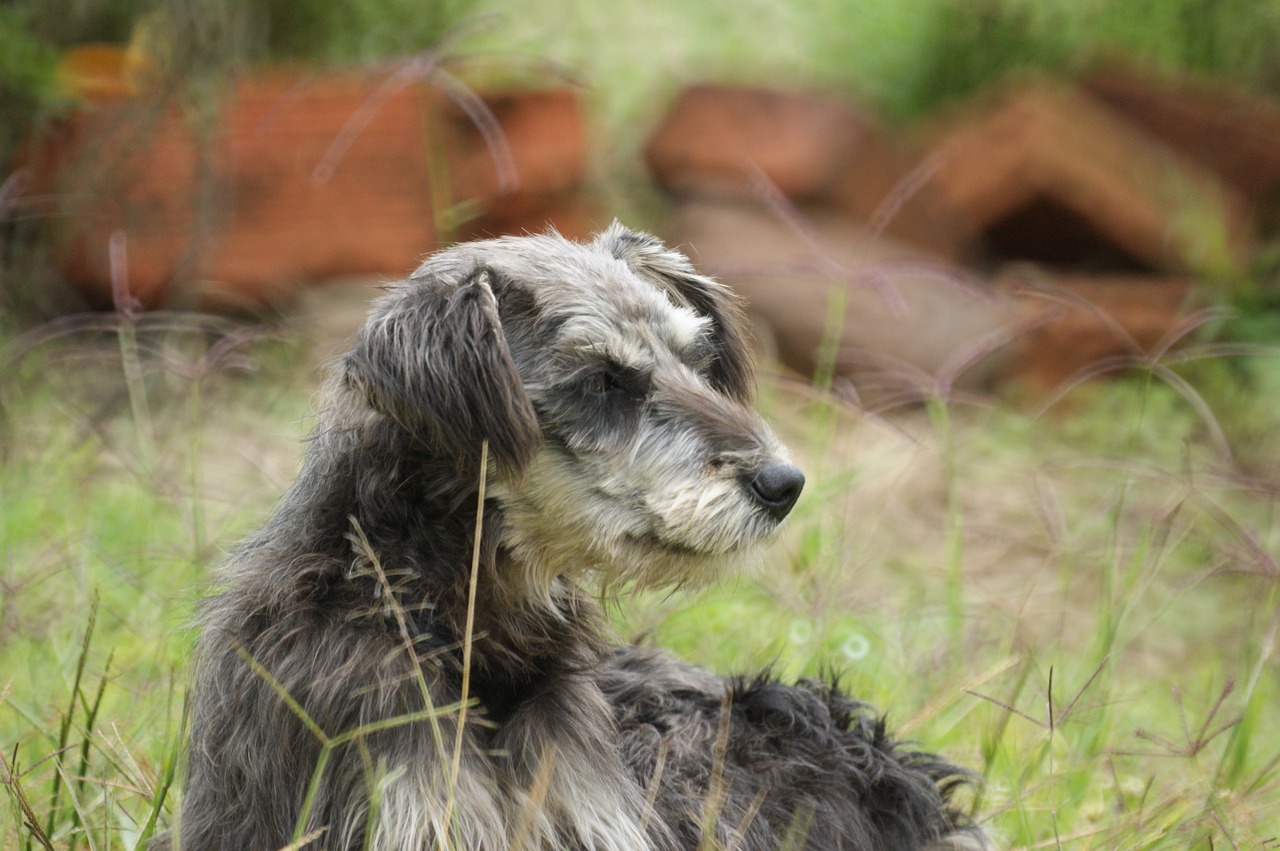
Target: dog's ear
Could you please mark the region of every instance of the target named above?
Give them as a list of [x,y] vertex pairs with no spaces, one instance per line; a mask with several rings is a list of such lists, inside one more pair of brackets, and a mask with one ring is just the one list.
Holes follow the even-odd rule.
[[716,356],[707,373],[713,386],[734,398],[749,402],[753,394],[754,380],[752,361],[745,331],[745,320],[739,299],[727,286],[697,272],[683,254],[669,248],[658,239],[646,233],[632,231],[616,221],[596,238],[596,242],[616,258],[626,263],[634,272],[667,292],[677,304],[681,304],[710,319],[716,344]]
[[492,458],[509,472],[518,473],[530,462],[540,439],[540,426],[504,337],[490,271],[479,268],[458,284],[431,276],[409,280],[377,305],[344,363],[344,380],[376,410],[455,458],[476,456],[482,440],[488,439]]

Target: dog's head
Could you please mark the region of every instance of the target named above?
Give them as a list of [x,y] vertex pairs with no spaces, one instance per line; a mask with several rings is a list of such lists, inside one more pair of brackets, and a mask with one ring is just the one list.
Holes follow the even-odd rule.
[[685,257],[652,238],[615,224],[586,245],[547,235],[462,244],[429,258],[410,280],[379,301],[344,367],[344,382],[376,411],[440,454],[472,459],[487,439],[493,463],[488,487],[503,511],[503,543],[532,586],[547,589],[558,575],[599,572],[605,581],[657,585],[705,582],[767,539],[793,507],[805,479],[752,407],[754,376],[737,303],[729,290],[696,272]]

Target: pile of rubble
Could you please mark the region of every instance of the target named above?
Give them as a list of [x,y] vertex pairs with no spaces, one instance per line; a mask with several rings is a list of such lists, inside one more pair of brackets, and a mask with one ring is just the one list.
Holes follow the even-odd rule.
[[[907,396],[1014,377],[1051,388],[1091,364],[1141,359],[1172,341],[1195,301],[1249,269],[1280,208],[1280,109],[1252,94],[1116,71],[1071,84],[1039,80],[1010,82],[909,131],[890,128],[866,108],[838,97],[700,84],[682,92],[645,147],[647,166],[672,203],[664,236],[747,297],[761,337],[797,371],[832,371],[860,394]],[[443,241],[555,227],[568,236],[583,237],[608,218],[592,205],[586,181],[587,142],[579,96],[568,88],[476,94],[407,75],[301,74],[278,70],[240,79],[211,121],[137,97],[107,97],[69,115],[36,140],[25,162],[28,194],[60,199],[57,257],[64,274],[102,307],[127,295],[143,304],[212,307],[282,301],[307,282],[362,275],[401,276]]]
[[892,131],[868,112],[842,99],[732,87],[696,86],[682,93],[646,148],[648,165],[673,202],[669,237],[693,250],[704,268],[743,291],[784,361],[803,371],[831,368],[861,393],[931,392],[1013,376],[1045,389],[1101,363],[1120,365],[1150,356],[1177,336],[1196,301],[1249,268],[1280,195],[1280,109],[1255,97],[1209,85],[1165,84],[1130,73],[1108,73],[1076,85],[1023,79],[958,107],[911,134]]
[[483,97],[467,90],[444,91],[427,78],[349,73],[306,74],[281,69],[238,79],[211,120],[153,98],[123,96],[100,99],[63,117],[31,142],[24,166],[28,193],[60,200],[56,254],[61,271],[95,306],[110,307],[123,288],[141,305],[229,309],[284,302],[306,283],[358,276],[403,277],[440,244],[489,234],[539,230],[551,221],[568,235],[587,236],[594,224],[585,192],[586,137],[578,94],[565,88],[497,92]]

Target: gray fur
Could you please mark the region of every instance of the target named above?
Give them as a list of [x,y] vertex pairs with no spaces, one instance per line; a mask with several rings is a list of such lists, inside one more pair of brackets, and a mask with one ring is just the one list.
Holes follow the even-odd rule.
[[[797,497],[803,479],[751,405],[753,377],[738,306],[729,292],[658,241],[615,224],[587,245],[548,235],[464,244],[434,256],[377,302],[353,349],[335,371],[300,474],[266,526],[233,556],[201,614],[185,790],[170,832],[152,844],[156,849],[267,851],[306,835],[312,847],[333,849],[663,851],[709,847],[845,849],[983,848],[984,839],[945,803],[963,773],[943,761],[893,744],[867,709],[825,685],[722,679],[651,650],[612,647],[594,600],[604,591],[704,583],[760,552]],[[469,674],[470,711],[458,736],[462,665],[480,479],[486,484]]]

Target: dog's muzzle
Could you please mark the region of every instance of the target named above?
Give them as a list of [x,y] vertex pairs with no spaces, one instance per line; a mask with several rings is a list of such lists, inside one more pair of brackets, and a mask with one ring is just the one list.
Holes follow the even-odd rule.
[[766,465],[752,475],[743,476],[743,483],[753,500],[775,520],[780,521],[788,515],[798,499],[806,479],[800,469],[791,464],[783,462],[773,462]]

